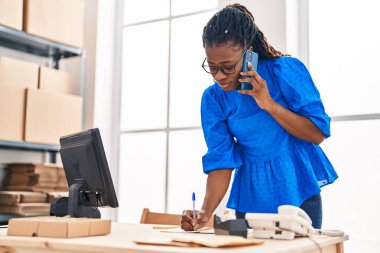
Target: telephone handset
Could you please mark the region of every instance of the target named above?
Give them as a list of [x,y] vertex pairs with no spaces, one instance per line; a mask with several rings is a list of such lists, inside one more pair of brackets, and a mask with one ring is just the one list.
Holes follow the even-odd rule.
[[278,207],[278,214],[262,213],[246,213],[246,219],[250,227],[253,228],[253,236],[257,238],[286,239],[292,239],[296,236],[308,236],[314,234],[320,234],[330,236],[343,236],[345,232],[336,230],[324,230],[314,229],[312,226],[312,222],[309,216],[300,208],[295,206],[287,205],[283,205]]
[[278,213],[280,214],[294,216],[298,216],[303,219],[307,221],[307,223],[311,225],[312,224],[312,220],[310,218],[304,210],[298,207],[290,205],[283,205],[278,207]]

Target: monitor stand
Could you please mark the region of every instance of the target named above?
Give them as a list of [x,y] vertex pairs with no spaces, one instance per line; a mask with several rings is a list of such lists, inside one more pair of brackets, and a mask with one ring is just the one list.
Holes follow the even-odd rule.
[[101,215],[99,210],[98,207],[92,206],[87,203],[89,203],[86,199],[85,194],[82,190],[84,189],[85,184],[83,179],[76,179],[74,183],[70,186],[69,190],[68,207],[68,215],[72,217],[78,217],[97,218],[101,218]]

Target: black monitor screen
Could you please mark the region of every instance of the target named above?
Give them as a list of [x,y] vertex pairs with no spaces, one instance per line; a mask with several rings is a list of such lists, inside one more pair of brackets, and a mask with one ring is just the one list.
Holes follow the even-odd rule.
[[74,201],[79,201],[79,205],[91,206],[95,207],[102,206],[118,207],[118,203],[113,183],[104,150],[100,134],[99,129],[95,128],[74,134],[66,136],[60,138],[61,149],[60,150],[60,154],[70,190],[70,195],[72,186],[80,182],[81,186],[79,187],[80,197]]

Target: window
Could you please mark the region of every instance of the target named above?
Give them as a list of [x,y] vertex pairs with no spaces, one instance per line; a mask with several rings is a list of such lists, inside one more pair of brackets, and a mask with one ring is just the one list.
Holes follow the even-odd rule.
[[[324,214],[324,227],[334,226],[349,232],[352,239],[348,245],[347,252],[357,252],[366,247],[367,251],[372,251],[379,246],[376,228],[372,227],[373,219],[377,214],[370,211],[380,209],[379,203],[373,200],[378,198],[380,173],[378,169],[379,157],[378,144],[380,140],[379,130],[380,124],[380,105],[379,101],[380,87],[379,62],[380,52],[377,47],[380,43],[380,35],[377,31],[380,20],[378,13],[380,2],[375,0],[365,0],[361,1],[349,0],[319,0],[309,2],[309,13],[310,67],[314,80],[320,91],[328,114],[332,116],[333,120],[331,127],[332,136],[324,142],[322,146],[338,173],[339,177],[336,184],[331,185],[323,194],[323,204],[326,208]],[[336,205],[338,198],[340,204]]]
[[201,38],[204,26],[215,12],[218,4],[215,0],[185,2],[176,0],[146,1],[123,0],[123,37],[121,99],[121,122],[119,176],[119,221],[138,223],[143,209],[147,207],[156,212],[178,212],[186,207],[191,208],[191,192],[196,192],[198,199],[204,198],[206,176],[202,171],[201,157],[207,151],[200,125],[200,103],[203,90],[213,83],[211,76],[204,72],[201,67],[204,54]]
[[168,62],[169,44],[169,38],[167,35],[169,32],[169,21],[165,20],[141,25],[131,26],[124,28],[123,49],[122,90],[121,127],[122,131],[130,130],[153,129],[162,129],[166,127],[167,117]]
[[380,105],[378,97],[380,93],[380,85],[379,64],[380,52],[377,47],[380,43],[380,33],[376,32],[380,19],[378,12],[380,8],[380,2],[375,0],[353,1],[338,0],[332,1],[324,0],[309,1],[309,26],[310,48],[310,69],[322,95],[327,112],[333,116],[367,114],[380,113]]

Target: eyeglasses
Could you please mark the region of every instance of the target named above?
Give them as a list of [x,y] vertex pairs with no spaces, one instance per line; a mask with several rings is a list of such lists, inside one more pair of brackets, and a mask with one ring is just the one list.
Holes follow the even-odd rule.
[[208,58],[205,58],[202,64],[202,68],[208,73],[211,74],[216,75],[219,70],[220,69],[225,75],[234,74],[236,71],[236,66],[239,62],[244,54],[245,50],[243,52],[235,64],[223,66],[218,67],[214,66],[205,65],[206,59]]

